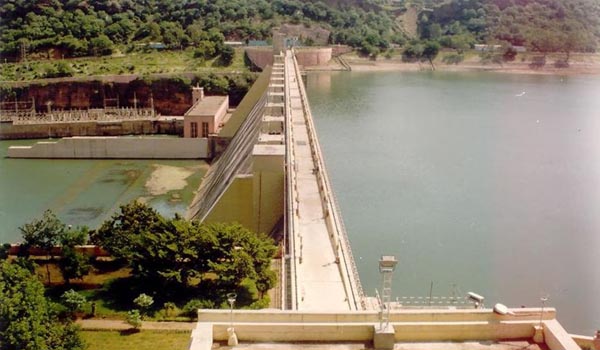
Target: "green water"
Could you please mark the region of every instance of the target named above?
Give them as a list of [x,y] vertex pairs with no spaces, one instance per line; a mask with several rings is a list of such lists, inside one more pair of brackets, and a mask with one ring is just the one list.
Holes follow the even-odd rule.
[[395,254],[400,261],[394,276],[394,296],[427,296],[433,280],[433,295],[446,296],[471,291],[484,295],[487,307],[499,302],[512,306],[541,306],[539,297],[549,295],[549,304],[558,308],[559,321],[571,332],[591,335],[600,323],[600,125],[600,77],[572,77],[505,75],[485,73],[382,73],[341,72],[309,75],[307,79],[308,94],[331,180],[338,199],[365,290],[372,296],[379,283],[377,260],[381,254]]
[[[201,161],[133,160],[56,160],[12,159],[4,158],[9,145],[28,145],[36,141],[0,141],[0,242],[17,242],[20,236],[18,227],[36,217],[40,217],[45,209],[52,209],[62,221],[73,226],[82,225],[95,228],[114,213],[120,205],[135,199],[144,199],[163,215],[172,216],[175,212],[184,213],[198,185],[205,170]],[[161,195],[151,195],[145,184],[158,165],[172,166],[196,171],[187,180],[187,186],[180,190],[173,190]]]

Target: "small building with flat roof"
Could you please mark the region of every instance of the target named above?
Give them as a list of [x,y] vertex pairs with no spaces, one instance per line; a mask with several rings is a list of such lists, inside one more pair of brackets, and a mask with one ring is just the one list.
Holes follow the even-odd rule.
[[221,127],[229,105],[229,100],[228,96],[204,96],[204,91],[202,87],[193,87],[192,95],[193,104],[190,108],[184,115],[184,138],[206,138],[213,134],[218,133]]

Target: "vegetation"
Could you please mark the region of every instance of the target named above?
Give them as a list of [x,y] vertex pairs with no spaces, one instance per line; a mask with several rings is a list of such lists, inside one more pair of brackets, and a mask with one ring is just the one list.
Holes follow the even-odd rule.
[[505,61],[514,59],[513,53],[506,50],[507,47],[518,46],[525,46],[530,50],[545,55],[551,52],[563,52],[567,62],[571,52],[592,52],[596,50],[600,37],[600,3],[596,0],[533,0],[529,1],[511,0],[468,0],[462,1],[455,0],[451,1],[427,1],[430,7],[420,12],[418,21],[420,40],[435,40],[445,47],[455,49],[460,54],[465,50],[471,48],[477,43],[498,44],[503,47],[502,53],[498,59]]
[[[201,225],[195,222],[189,222],[177,216],[171,219],[165,219],[148,206],[135,202],[124,206],[98,230],[90,233],[93,241],[100,244],[116,258],[110,261],[90,260],[82,255],[75,246],[87,242],[87,230],[67,227],[49,210],[41,219],[36,219],[22,227],[26,243],[21,251],[26,258],[11,259],[32,272],[42,269],[47,286],[47,296],[63,305],[60,312],[68,318],[81,316],[82,310],[94,316],[136,319],[134,315],[156,319],[196,318],[195,311],[198,307],[227,307],[226,294],[232,292],[238,293],[237,307],[263,308],[269,306],[269,297],[264,294],[276,284],[276,276],[269,266],[276,249],[271,239],[251,232],[236,224]],[[47,256],[43,259],[39,256],[29,256],[35,247]],[[61,255],[49,242],[63,246]],[[70,255],[81,256],[71,262]],[[2,258],[9,258],[4,252]]]
[[62,294],[61,298],[63,305],[65,305],[73,316],[77,312],[82,310],[83,306],[86,304],[87,300],[84,296],[78,293],[72,289],[71,289]]
[[188,349],[190,338],[189,330],[185,332],[167,331],[154,331],[144,330],[140,332],[129,334],[117,331],[81,331],[81,336],[88,346],[86,350],[112,350],[135,349],[172,350]]
[[[26,224],[19,228],[22,234],[24,241],[20,254],[25,257],[29,256],[30,248],[38,248],[44,252],[51,261],[54,257],[52,252],[55,247],[62,246],[62,257],[59,265],[64,279],[68,284],[72,278],[80,278],[88,272],[90,267],[86,257],[75,250],[75,246],[85,244],[87,240],[87,228],[74,228],[68,227],[57,218],[50,210],[44,212],[43,217]],[[48,284],[52,283],[50,272],[48,268],[47,272]]]
[[84,344],[77,333],[78,329],[67,319],[60,319],[56,305],[44,298],[44,286],[28,269],[23,267],[18,263],[12,263],[4,260],[0,265],[0,350],[73,350],[84,349]]
[[275,252],[275,247],[271,239],[255,234],[239,225],[214,224],[204,225],[187,221],[177,216],[172,219],[165,219],[151,208],[136,201],[121,207],[120,211],[107,221],[91,236],[92,241],[108,250],[114,257],[122,260],[131,267],[133,276],[143,280],[151,281],[158,286],[174,288],[208,287],[212,290],[225,292],[234,289],[246,280],[263,282],[254,285],[261,288],[260,292],[270,289],[273,285],[265,281],[273,281],[271,277],[270,262]]
[[214,56],[223,54],[223,39],[240,40],[265,40],[270,38],[272,28],[286,22],[308,25],[316,22],[332,31],[331,42],[344,43],[363,48],[368,51],[387,47],[392,35],[393,19],[387,12],[375,4],[361,7],[343,3],[338,7],[330,6],[320,1],[312,2],[293,0],[248,0],[182,1],[157,0],[143,1],[109,1],[103,0],[79,2],[65,0],[41,1],[5,0],[0,3],[0,16],[4,19],[0,24],[0,54],[5,57],[23,58],[20,56],[61,58],[111,54],[117,50],[124,51],[146,50],[155,47],[170,49],[179,49],[191,46],[202,48],[210,53],[214,44]]
[[[36,72],[36,78],[60,77],[92,74],[159,73],[170,72],[180,65],[162,64],[154,69],[143,69],[143,62],[129,56],[157,50],[185,50],[185,71],[195,71],[204,67],[224,67],[243,63],[242,55],[224,44],[224,40],[269,40],[272,28],[284,23],[302,24],[307,27],[318,26],[330,31],[329,43],[353,45],[363,55],[374,58],[394,44],[405,46],[405,58],[431,60],[431,55],[421,56],[420,47],[433,49],[436,42],[443,48],[455,50],[456,55],[448,58],[448,63],[459,63],[466,52],[477,44],[497,44],[503,47],[523,46],[544,56],[550,53],[562,52],[567,66],[572,52],[590,52],[596,50],[600,37],[600,3],[596,0],[410,0],[396,2],[377,0],[362,1],[250,0],[185,1],[153,0],[148,1],[102,0],[79,2],[64,0],[41,1],[0,0],[0,56],[16,60],[30,58],[69,58],[127,53],[126,58],[117,58],[116,68],[110,63],[87,66],[74,61],[37,67],[23,66],[2,69],[5,79],[20,80],[31,72]],[[405,31],[398,21],[405,12],[410,12],[417,32]],[[300,38],[305,45],[312,45],[313,38]],[[509,55],[500,57],[503,62],[511,59]],[[486,57],[487,61],[496,61],[498,57]]]
[[135,309],[133,310],[132,310],[127,313],[126,322],[130,325],[131,325],[133,329],[139,329],[142,325],[142,316],[139,310]]
[[[227,47],[225,55],[210,59],[199,60],[194,57],[194,50],[191,48],[183,50],[163,51],[135,52],[116,57],[92,57],[76,58],[54,61],[43,60],[11,63],[0,64],[0,80],[9,81],[16,81],[63,77],[85,77],[103,75],[136,74],[140,76],[146,76],[155,74],[172,75],[189,72],[198,73],[229,73],[246,71],[243,55],[240,50]],[[230,55],[229,50],[233,50],[234,54]]]

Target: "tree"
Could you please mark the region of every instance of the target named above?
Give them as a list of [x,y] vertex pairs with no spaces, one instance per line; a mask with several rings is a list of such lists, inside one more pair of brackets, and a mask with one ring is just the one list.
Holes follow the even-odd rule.
[[140,307],[142,315],[146,314],[146,313],[150,306],[154,303],[154,299],[150,296],[143,293],[134,299],[134,303]]
[[77,251],[72,247],[64,246],[62,250],[62,256],[59,262],[59,267],[64,280],[65,280],[66,284],[70,284],[70,279],[80,279],[87,274],[88,274],[92,266],[91,265],[88,258],[83,254]]
[[[56,216],[52,211],[46,210],[43,215],[42,219],[37,219],[18,228],[19,229],[25,242],[20,249],[20,253],[29,256],[29,249],[33,247],[39,248],[44,251],[49,259],[52,260],[53,256],[51,255],[52,249],[60,242],[60,237],[64,234],[66,227]],[[47,276],[49,285],[51,282],[50,272],[48,264],[46,264],[47,270]]]
[[440,49],[440,44],[436,41],[427,41],[424,46],[423,52],[422,56],[427,59],[430,63],[432,65],[433,65],[433,61],[438,54]]
[[113,42],[106,35],[102,34],[97,37],[91,39],[89,43],[89,54],[96,56],[101,56],[108,55],[112,54],[113,48]]
[[83,350],[85,346],[78,334],[77,329],[71,322],[62,322],[57,318],[54,306],[44,296],[44,288],[42,284],[30,271],[4,260],[0,265],[0,350]]
[[62,247],[62,255],[58,265],[61,271],[63,278],[68,285],[71,279],[80,279],[90,271],[91,267],[88,257],[76,250],[76,246],[86,244],[88,235],[88,230],[85,226],[80,228],[66,230],[60,238],[60,242]]
[[127,313],[126,322],[134,328],[132,329],[138,330],[142,325],[142,317],[139,311],[140,310],[135,309],[131,310]]
[[235,55],[235,51],[231,46],[225,45],[221,51],[220,57],[221,61],[221,63],[225,66],[230,66],[233,61]]
[[87,301],[85,297],[72,289],[70,289],[62,294],[61,298],[62,302],[68,309],[72,315],[81,310]]
[[[92,240],[106,249],[115,257],[127,261],[132,268],[133,274],[141,278],[165,284],[178,285],[185,288],[199,285],[208,280],[223,289],[231,289],[237,287],[244,279],[261,280],[263,285],[270,286],[272,278],[269,274],[271,260],[276,250],[272,239],[255,233],[238,224],[202,224],[185,220],[177,216],[168,220],[163,218],[153,210],[142,204],[134,202],[121,207],[121,212],[114,215],[110,220],[106,221],[98,231],[92,234]],[[216,280],[206,277],[209,272],[217,276]]]
[[90,232],[90,241],[105,248],[113,257],[121,259],[132,265],[137,269],[136,262],[138,249],[145,234],[159,229],[164,223],[162,217],[153,209],[141,203],[135,201],[120,207],[120,211],[112,216],[110,220],[105,221],[97,231]]

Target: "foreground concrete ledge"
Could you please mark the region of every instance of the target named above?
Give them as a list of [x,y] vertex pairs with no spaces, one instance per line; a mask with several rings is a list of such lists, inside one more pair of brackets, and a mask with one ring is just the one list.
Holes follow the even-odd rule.
[[[399,309],[391,311],[389,317],[390,322],[408,322],[415,321],[419,322],[464,321],[495,321],[504,320],[539,321],[541,309],[537,308],[516,308],[511,310],[515,315],[499,315],[494,313],[492,309]],[[374,323],[379,322],[379,312],[374,310],[346,311],[302,311],[302,312],[286,310],[266,309],[262,310],[233,310],[233,317],[238,322],[268,322],[272,323],[281,322],[367,322]],[[203,309],[198,311],[198,321],[213,322],[229,322],[230,310]],[[545,308],[543,319],[556,319],[556,310],[552,308]]]
[[514,315],[497,315],[490,309],[472,309],[450,310],[445,309],[427,310],[395,310],[389,314],[390,328],[393,332],[376,332],[380,328],[378,311],[307,312],[280,310],[234,310],[232,314],[227,310],[199,310],[198,327],[209,327],[214,341],[223,342],[228,340],[227,328],[234,326],[240,343],[283,343],[314,342],[335,344],[358,342],[373,344],[376,348],[391,349],[390,344],[418,342],[452,342],[525,340],[533,343],[535,328],[539,326],[541,315],[544,337],[542,347],[552,350],[564,349],[569,350],[576,350],[580,349],[572,338],[555,319],[556,313],[552,308],[541,309],[537,308],[511,309]]

